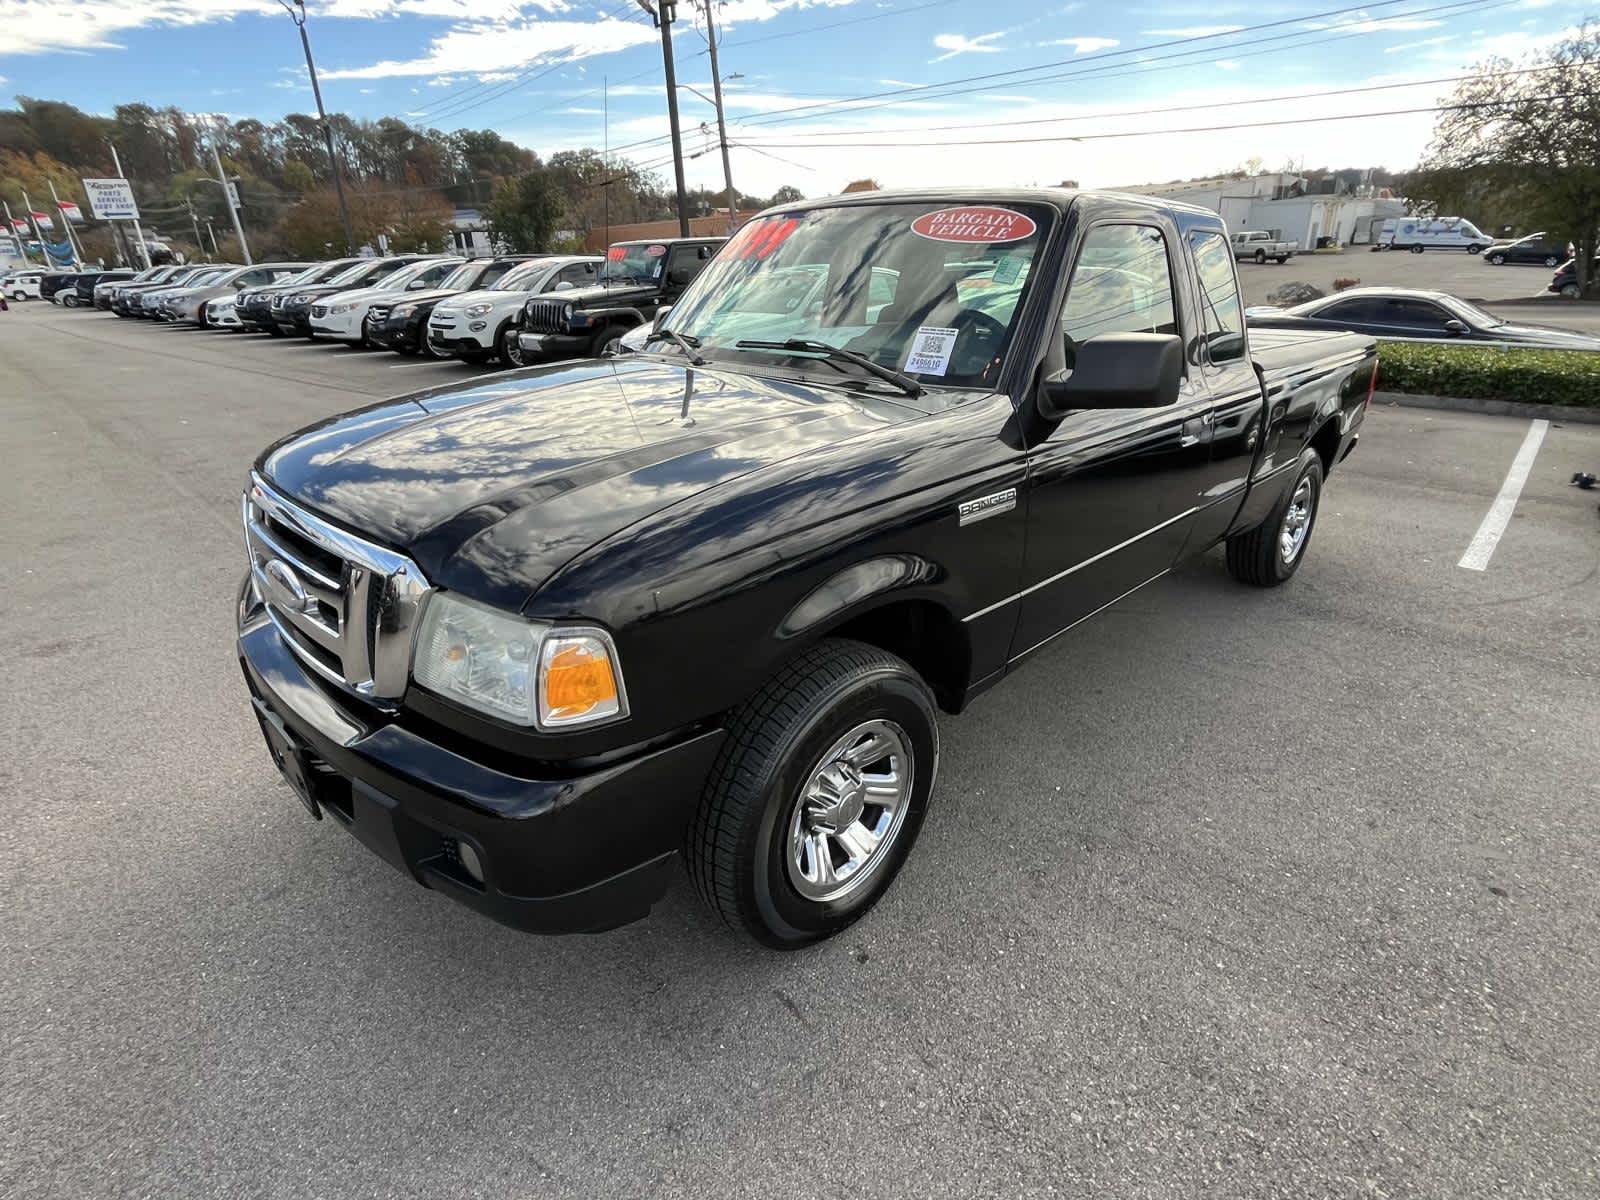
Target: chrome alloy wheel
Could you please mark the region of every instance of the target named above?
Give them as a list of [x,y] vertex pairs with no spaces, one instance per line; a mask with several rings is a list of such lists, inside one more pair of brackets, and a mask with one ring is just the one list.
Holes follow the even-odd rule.
[[1279,550],[1282,561],[1286,564],[1294,563],[1302,550],[1309,533],[1314,501],[1314,482],[1309,475],[1302,478],[1296,487],[1284,516],[1280,531]]
[[908,736],[900,726],[888,720],[872,720],[857,725],[833,744],[816,765],[802,790],[790,820],[786,863],[789,881],[804,899],[821,902],[837,900],[862,888],[883,864],[905,821],[913,788],[913,759]]

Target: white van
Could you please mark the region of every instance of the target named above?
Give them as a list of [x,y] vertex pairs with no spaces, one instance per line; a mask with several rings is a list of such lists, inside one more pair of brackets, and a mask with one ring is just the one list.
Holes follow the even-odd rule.
[[1493,241],[1468,220],[1458,217],[1429,218],[1413,217],[1384,219],[1378,239],[1379,248],[1385,250],[1406,249],[1413,253],[1421,253],[1425,250],[1464,250],[1474,256]]

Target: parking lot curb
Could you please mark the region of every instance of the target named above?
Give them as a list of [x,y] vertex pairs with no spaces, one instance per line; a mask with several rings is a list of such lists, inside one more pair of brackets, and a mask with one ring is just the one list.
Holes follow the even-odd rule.
[[1374,402],[1393,405],[1549,420],[1569,423],[1600,424],[1600,408],[1584,408],[1489,399],[1398,393],[1379,390],[1373,396]]

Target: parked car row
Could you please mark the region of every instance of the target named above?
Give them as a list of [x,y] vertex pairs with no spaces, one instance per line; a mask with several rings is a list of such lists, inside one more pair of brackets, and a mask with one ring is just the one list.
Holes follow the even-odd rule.
[[1472,303],[1442,292],[1400,288],[1365,287],[1353,288],[1290,307],[1252,306],[1245,311],[1250,328],[1337,330],[1390,339],[1512,343],[1550,348],[1600,351],[1600,337],[1555,328],[1509,322]]
[[130,279],[136,274],[133,270],[113,269],[97,269],[77,271],[58,271],[41,268],[25,267],[0,275],[0,294],[11,300],[43,299],[67,308],[92,304],[92,290],[101,280]]
[[355,257],[316,263],[196,264],[100,274],[82,294],[82,303],[126,317],[226,331],[334,341],[357,347],[517,367],[554,359],[622,353],[621,337],[650,324],[694,279],[726,238],[686,238],[618,243],[603,255],[511,254],[469,259],[449,254],[404,254],[379,258]]

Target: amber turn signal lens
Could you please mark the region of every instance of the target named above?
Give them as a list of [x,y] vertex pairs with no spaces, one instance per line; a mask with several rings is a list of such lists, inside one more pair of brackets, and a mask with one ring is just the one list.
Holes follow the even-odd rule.
[[607,645],[597,637],[586,636],[553,636],[546,641],[543,655],[540,702],[542,724],[553,725],[600,719],[621,712],[621,696]]

